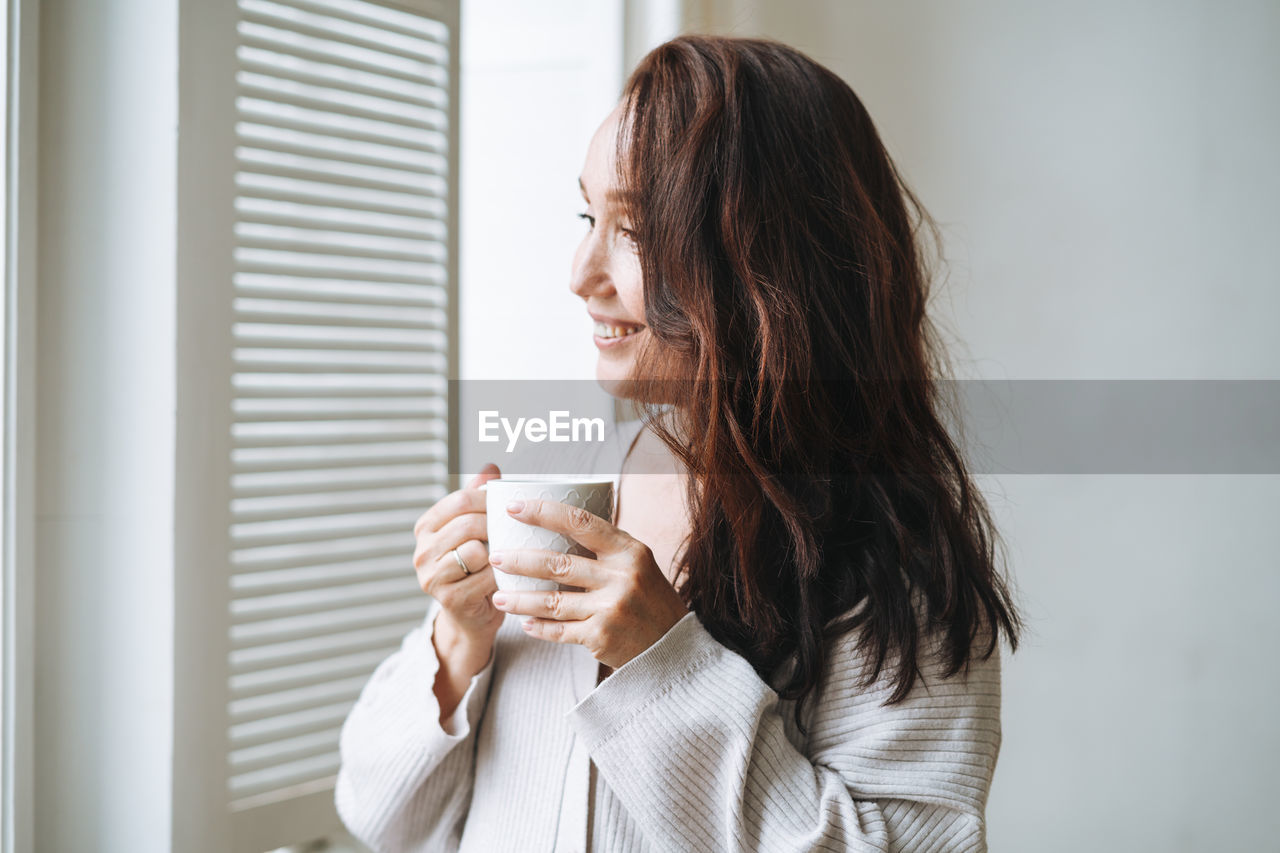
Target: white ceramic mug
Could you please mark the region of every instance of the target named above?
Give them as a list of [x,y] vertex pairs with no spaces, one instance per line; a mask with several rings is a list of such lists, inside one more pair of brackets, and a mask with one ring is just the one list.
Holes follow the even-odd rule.
[[[510,516],[505,508],[508,501],[539,499],[559,502],[585,509],[607,521],[612,521],[613,514],[615,481],[611,479],[540,478],[529,477],[509,479],[499,478],[484,483],[480,488],[486,492],[486,503],[488,546],[490,551],[518,549],[542,549],[589,557],[591,552],[559,533],[522,522]],[[553,591],[561,587],[554,581],[507,573],[494,568],[493,572],[498,589],[517,591]],[[521,622],[530,617],[520,614]]]

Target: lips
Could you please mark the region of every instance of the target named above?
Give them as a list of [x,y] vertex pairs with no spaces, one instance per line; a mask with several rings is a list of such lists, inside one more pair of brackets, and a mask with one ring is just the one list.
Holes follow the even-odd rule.
[[597,347],[602,350],[617,347],[624,347],[632,340],[639,336],[645,329],[644,325],[622,323],[617,325],[597,320],[593,337],[593,341]]
[[620,344],[629,340],[645,329],[644,324],[630,320],[589,311],[589,316],[594,320],[594,335],[593,339],[597,346],[602,349]]
[[606,339],[620,339],[637,333],[643,329],[643,326],[637,325],[609,324],[597,321],[594,328],[595,336]]

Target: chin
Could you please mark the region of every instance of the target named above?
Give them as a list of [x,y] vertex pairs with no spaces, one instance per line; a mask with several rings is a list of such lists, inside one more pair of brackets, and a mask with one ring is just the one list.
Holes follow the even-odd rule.
[[629,360],[626,364],[607,363],[602,359],[597,362],[596,375],[597,382],[607,393],[616,398],[623,399],[631,399],[633,392],[631,388],[630,377],[632,365]]
[[[666,398],[661,382],[656,388],[651,385],[647,388],[641,388],[634,379],[622,376],[619,372],[597,369],[597,382],[604,391],[616,399],[633,401],[638,404],[646,404],[664,406],[673,405],[676,401]],[[646,392],[651,395],[646,398]]]
[[[596,365],[596,379],[601,388],[613,398],[659,405],[675,404],[675,399],[669,399],[677,389],[667,387],[665,383],[677,379],[673,371],[672,376],[646,377],[656,381],[642,383],[636,381],[635,372],[642,356],[632,353],[618,357],[602,351],[598,357]],[[660,364],[659,369],[671,370],[671,365]]]

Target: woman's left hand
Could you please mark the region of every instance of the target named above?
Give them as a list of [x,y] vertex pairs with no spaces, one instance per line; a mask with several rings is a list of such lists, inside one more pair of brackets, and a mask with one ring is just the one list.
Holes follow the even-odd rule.
[[658,641],[689,609],[660,569],[649,547],[614,525],[585,510],[555,501],[535,499],[513,502],[507,505],[508,514],[516,520],[560,533],[596,554],[595,558],[565,554],[542,549],[516,549],[490,552],[489,563],[504,572],[553,581],[584,590],[501,592],[493,594],[493,605],[504,612],[532,615],[523,625],[529,635],[549,641],[584,645],[598,661],[616,670]]

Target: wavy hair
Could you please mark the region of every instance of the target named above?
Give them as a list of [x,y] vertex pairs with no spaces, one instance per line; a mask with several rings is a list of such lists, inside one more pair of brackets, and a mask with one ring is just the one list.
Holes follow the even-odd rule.
[[[942,419],[946,404],[938,379],[947,366],[937,332],[926,315],[930,277],[924,237],[941,244],[936,225],[900,176],[861,101],[841,78],[791,47],[766,39],[682,36],[651,50],[627,79],[617,144],[618,186],[638,246],[650,343],[640,354],[630,388],[652,429],[687,470],[691,530],[678,560],[677,589],[715,639],[743,655],[766,680],[784,663],[792,664],[779,696],[796,701],[796,723],[803,732],[802,707],[823,676],[831,640],[858,628],[858,648],[871,664],[863,675],[867,687],[889,666],[894,689],[887,703],[902,702],[916,682],[927,633],[936,631],[947,677],[995,651],[1002,631],[1014,650],[1022,624],[996,560],[997,537],[989,511]],[[671,381],[673,364],[681,365],[685,381]]]

